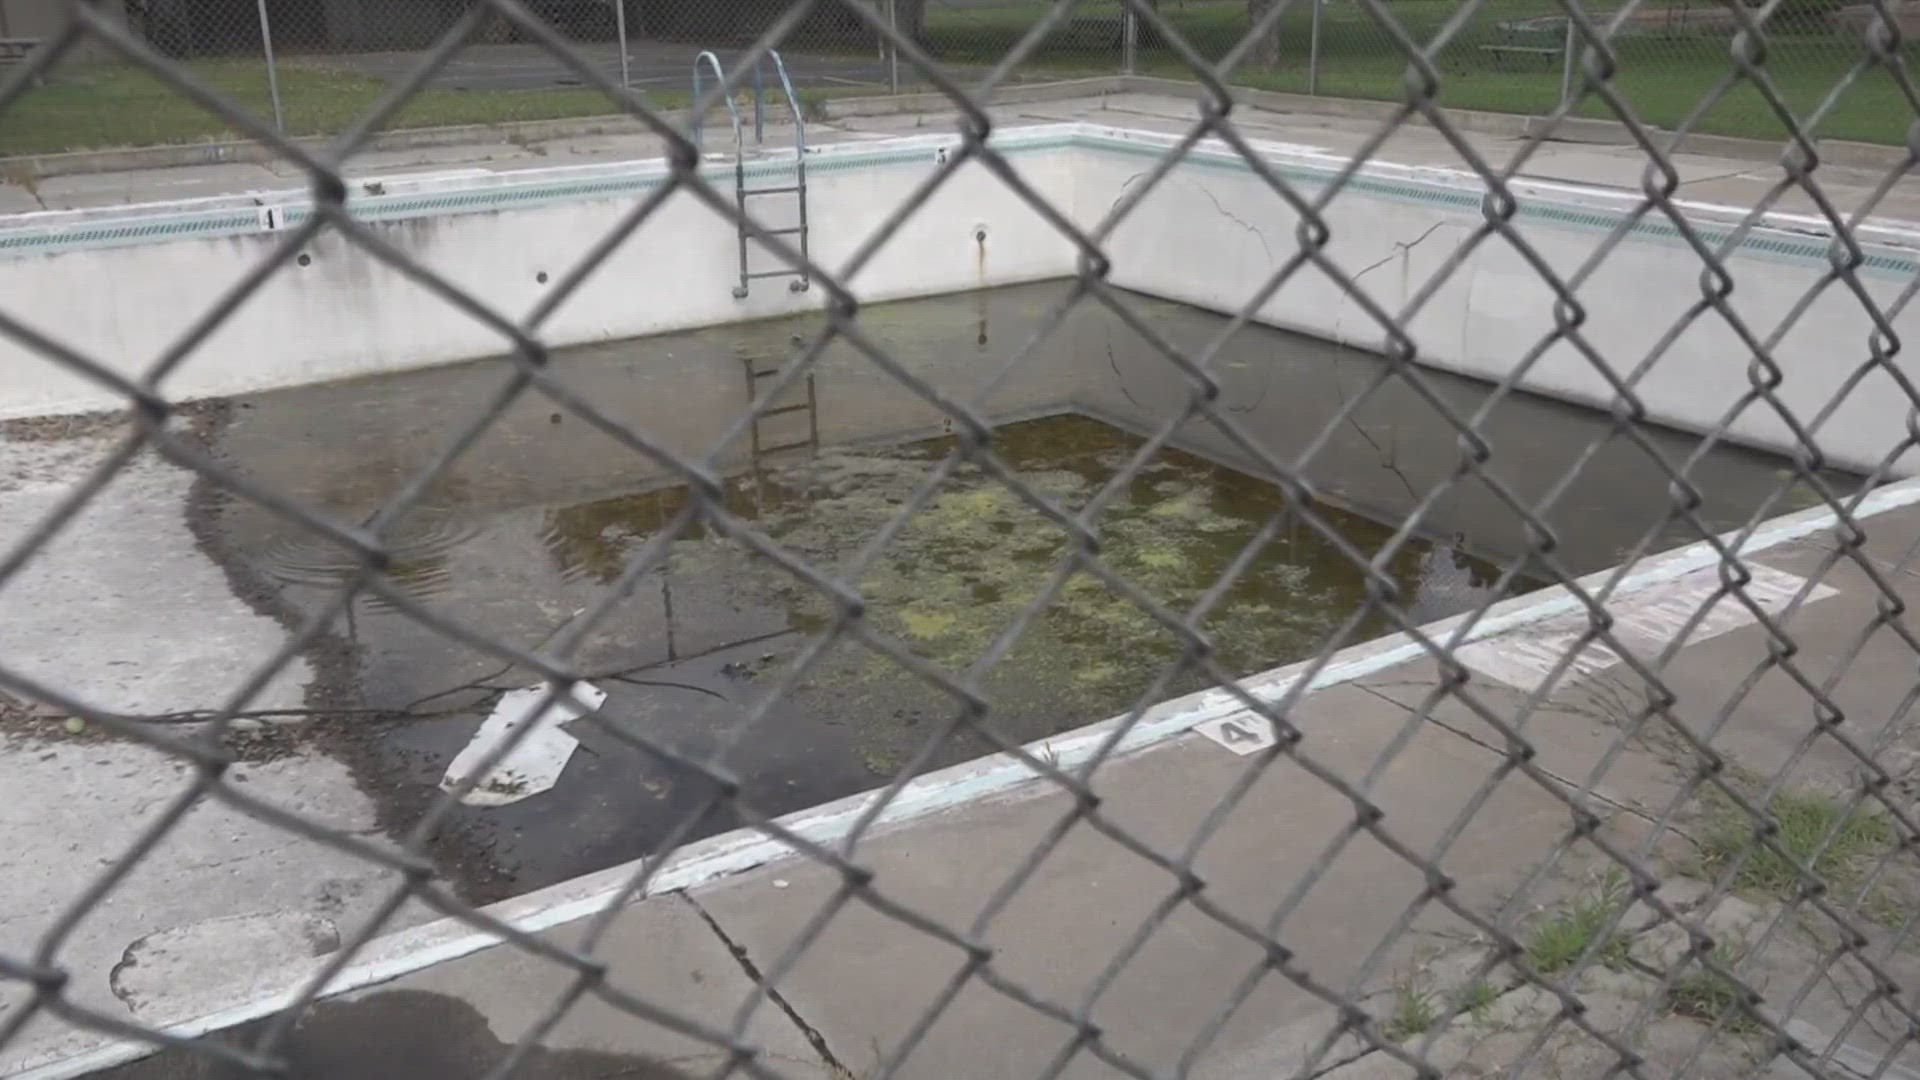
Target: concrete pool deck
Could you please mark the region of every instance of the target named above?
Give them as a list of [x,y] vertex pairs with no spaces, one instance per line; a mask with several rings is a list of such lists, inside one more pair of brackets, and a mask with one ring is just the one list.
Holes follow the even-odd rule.
[[[195,812],[192,833],[86,920],[61,957],[78,969],[75,996],[149,1024],[187,1021],[274,991],[286,967],[326,953],[374,907],[387,878],[354,860],[232,814]],[[109,574],[82,557],[43,561],[52,586],[9,612],[9,628],[54,663],[86,658],[97,704],[148,714],[204,709],[231,688],[231,671],[274,647],[284,631],[198,551],[188,475],[167,465],[139,463],[74,530],[124,557]],[[152,769],[154,757],[114,743],[56,737],[54,746],[32,744],[26,794],[0,807],[0,822],[35,873],[0,875],[0,945],[13,953],[180,784],[180,774]],[[788,866],[694,888],[698,911],[658,898],[623,916],[616,967],[660,963],[663,941],[687,946],[683,979],[647,988],[712,1021],[737,1002],[760,970],[831,881]],[[820,947],[781,987],[793,1017],[765,1008],[753,1035],[794,1070],[871,1069],[874,1043],[894,1043],[937,969],[911,935],[864,924],[843,916],[859,948]],[[1008,972],[1068,1003],[1169,880],[1081,831],[998,925]],[[872,840],[862,850],[918,907],[959,920],[1062,807],[1059,798],[1013,791]],[[367,1044],[380,1062],[314,1060],[314,1073],[466,1075],[525,1027],[530,995],[496,993],[523,974],[496,950],[406,978],[407,1001],[386,997],[338,1017],[359,1033],[366,1013],[442,1021],[461,1058],[410,1057],[408,1024]],[[1167,1066],[1199,1020],[1174,1009],[1224,999],[1228,964],[1246,950],[1189,913],[1176,919],[1095,1012],[1121,1051]],[[1330,833],[1304,827],[1275,842],[1273,822],[1337,823],[1343,806],[1301,783],[1268,779],[1209,847],[1200,867],[1225,905],[1250,912],[1275,901]],[[1190,735],[1101,772],[1111,814],[1168,849],[1247,760]],[[1406,901],[1388,886],[1413,879],[1379,849],[1347,856],[1289,925],[1316,928],[1301,952],[1312,970],[1340,979]],[[1500,759],[1446,706],[1416,737],[1382,796],[1418,847]],[[1465,894],[1489,904],[1564,827],[1565,810],[1535,785],[1510,778],[1455,852]],[[370,799],[336,763],[256,728],[238,774],[264,798],[321,817],[354,836],[388,836]],[[1349,777],[1396,732],[1429,676],[1413,662],[1311,696],[1298,715]],[[908,1074],[947,1076],[985,1041],[1005,1048],[1004,1075],[1031,1074],[1068,1029],[1004,1013],[1020,1009],[975,989],[965,993]],[[209,167],[51,179],[22,205],[97,205],[298,183],[258,166]],[[526,146],[505,144],[371,155],[356,175],[609,161],[657,154],[657,142],[599,135]],[[1204,1064],[1215,1076],[1267,1075],[1324,1025],[1305,996],[1286,991],[1256,1000]],[[2,442],[0,538],[30,528],[98,454],[97,444]],[[662,1060],[700,1069],[699,1048],[648,1037],[605,1014],[559,1033],[553,1074],[600,1076]],[[1191,107],[1177,96],[1135,93],[1011,105],[995,111],[1008,125],[1095,117],[1150,131],[1181,131]],[[1578,777],[1611,704],[1580,691],[1534,722],[1547,766]],[[1637,190],[1642,161],[1631,148],[1555,143],[1534,157],[1530,175]],[[1743,158],[1680,154],[1688,197],[1748,206],[1777,179],[1777,167]],[[1341,151],[1355,146],[1378,121],[1245,111],[1238,120],[1249,135]],[[1787,685],[1749,703],[1758,721],[1728,729],[1756,768],[1805,722]],[[1671,787],[1671,762],[1655,747],[1635,749],[1613,769],[1601,792],[1614,801],[1654,800]],[[459,934],[410,909],[392,925],[418,935],[383,942],[371,986]],[[112,600],[134,586],[196,615],[196,632],[159,641]],[[823,141],[875,139],[947,125],[942,114],[846,116],[819,132]],[[1831,647],[1862,626],[1871,598],[1838,582],[1840,598],[1820,598],[1795,619],[1809,652],[1825,640],[1821,612],[1848,605]],[[1890,657],[1844,684],[1868,716],[1890,714],[1910,669]],[[96,1048],[99,1041],[38,1020],[0,1071]],[[1431,131],[1406,128],[1380,154],[1408,164],[1459,164]],[[1728,670],[1715,648],[1764,655],[1750,626],[1684,652],[1676,670],[1701,653],[1700,685]],[[1845,213],[1880,179],[1870,169],[1822,169],[1821,178]],[[1132,389],[1180,380],[1122,352],[1116,367]],[[1359,990],[1386,994],[1420,959],[1393,954]],[[255,705],[295,707],[312,671],[295,669]],[[1888,216],[1920,221],[1920,197],[1903,181],[1881,208]],[[1510,137],[1470,136],[1497,163],[1519,147]],[[1457,927],[1423,927],[1419,949],[1444,951]],[[562,914],[550,892],[511,909]],[[1910,511],[1877,518],[1873,529],[1902,533]],[[37,814],[58,803],[69,815],[52,831]],[[1365,906],[1329,898],[1353,880]],[[233,956],[244,944],[259,962],[242,972]],[[64,591],[77,581],[93,590],[78,606]],[[1562,891],[1581,887],[1584,866],[1563,875]],[[77,779],[112,775],[74,798]],[[1827,782],[1840,764],[1828,760],[1810,782]],[[1614,826],[1630,830],[1637,817],[1621,809]],[[31,718],[57,733],[62,716]],[[555,888],[593,889],[605,876]],[[1781,208],[1805,211],[1790,192]]]
[[[283,164],[236,162],[50,176],[29,187],[0,180],[0,214],[87,208],[284,188],[301,180],[298,171]],[[493,170],[614,162],[661,157],[664,143],[652,135],[637,132],[485,137],[477,132],[472,142],[369,151],[354,158],[351,176],[396,177],[475,168]],[[1098,122],[1176,134],[1192,126],[1192,99],[1164,80],[1114,81],[1134,88],[1072,98],[1072,84],[1035,91],[1036,99],[991,106],[988,111],[1003,127],[1066,121]],[[1687,199],[1749,207],[1782,178],[1775,144],[1715,138],[1701,140],[1709,149],[1683,147],[1670,156]],[[1233,121],[1249,137],[1313,146],[1331,153],[1350,153],[1381,127],[1381,119],[1343,114],[1343,102],[1328,98],[1318,112],[1312,99],[1287,96],[1288,113],[1242,102]],[[1570,128],[1566,135],[1535,152],[1520,177],[1641,191],[1646,157],[1634,146],[1592,141],[1583,131]],[[881,110],[854,99],[832,118],[808,123],[808,142],[818,146],[953,129],[952,111]],[[1823,163],[1815,177],[1843,215],[1860,205],[1902,158],[1897,148],[1859,146],[1838,161]],[[1459,154],[1435,130],[1410,122],[1388,139],[1375,157],[1408,165],[1462,166]],[[1920,182],[1905,177],[1888,193],[1873,216],[1904,221],[1920,220]],[[1516,134],[1468,130],[1461,136],[1498,169],[1526,144]],[[1797,187],[1785,193],[1775,209],[1809,214],[1816,208]],[[768,146],[790,142],[792,128],[776,124],[767,129]],[[725,117],[715,116],[709,130],[721,131]]]
[[[1275,934],[1310,978],[1362,1003],[1384,1023],[1407,985],[1442,996],[1477,980],[1488,942],[1471,925],[1428,903],[1388,954],[1368,953],[1425,889],[1423,875],[1364,832],[1315,870],[1354,823],[1351,804],[1280,757],[1192,861],[1217,909],[1265,926],[1297,880],[1319,875]],[[367,989],[327,1006],[294,1046],[294,1076],[465,1076],[496,1063],[566,985],[550,965],[508,946],[481,950],[463,928],[432,923],[376,945],[352,976]],[[1491,794],[1438,860],[1462,903],[1518,929],[1599,888],[1601,855],[1583,840],[1556,856],[1571,827],[1567,805],[1532,778],[1495,773],[1506,759],[1494,730],[1452,701],[1437,706],[1373,782],[1382,828],[1417,852],[1428,853],[1486,785]],[[1750,956],[1742,974],[1778,1007],[1821,965],[1819,917],[1752,894],[1699,903],[1704,887],[1687,876],[1706,806],[1689,804],[1662,837],[1649,830],[1695,763],[1674,739],[1650,731],[1605,761],[1632,710],[1621,710],[1626,681],[1599,669],[1554,691],[1524,729],[1546,782],[1591,786],[1606,840],[1637,852],[1664,880],[1662,896],[1715,933],[1751,943],[1778,921],[1789,928]],[[692,1020],[721,1029],[842,887],[838,873],[801,858],[756,861],[722,837],[693,847],[662,868],[657,895],[622,912],[599,953],[616,985]],[[1321,1000],[1271,974],[1205,1048],[1190,1043],[1253,967],[1259,952],[1220,922],[1182,904],[1103,991],[1090,1013],[1103,1051],[1163,1071],[1192,1051],[1195,1077],[1289,1076],[1315,1054],[1334,1017]],[[832,917],[745,1029],[775,1071],[795,1077],[863,1077],[894,1051],[965,966],[963,953],[854,900]],[[1174,876],[1080,823],[980,936],[1001,978],[1070,1013],[1176,885]],[[876,830],[856,850],[884,897],[961,933],[1072,805],[1049,782],[1030,782]],[[1185,850],[1213,805],[1257,760],[1191,731],[1104,766],[1094,781],[1105,821],[1170,858]],[[1432,663],[1361,646],[1353,679],[1308,693],[1290,713],[1304,735],[1297,751],[1359,786],[1435,684]],[[974,981],[953,998],[899,1073],[908,1077],[1032,1077],[1070,1046],[1073,1028]],[[606,1061],[661,1079],[712,1072],[724,1055],[588,1000],[546,1038],[547,1077],[603,1076]],[[1920,762],[1908,715],[1914,657],[1890,632],[1871,636],[1838,692],[1849,734],[1865,743],[1889,737],[1882,761]],[[1769,649],[1763,628],[1724,622],[1675,654],[1664,670],[1679,721],[1700,732]],[[1877,591],[1859,568],[1842,562],[1784,625],[1801,648],[1793,661],[1816,683],[1830,676],[1875,616]],[[1740,769],[1770,774],[1808,732],[1808,697],[1776,670],[1733,708],[1712,745]],[[1477,1019],[1463,1018],[1427,1050],[1442,1067],[1505,1064],[1556,1008],[1495,970],[1488,976],[1504,994]],[[1920,597],[1908,560],[1920,533],[1911,483],[1878,495],[1896,507],[1868,520],[1866,553],[1909,605]],[[632,873],[622,867],[495,907],[494,911],[567,942],[594,901]],[[1752,562],[1784,575],[1817,576],[1833,560],[1832,537],[1814,510],[1776,522]],[[1656,978],[1631,965],[1626,973],[1595,969],[1576,984],[1595,1026],[1607,1032],[1657,989]],[[1818,1054],[1841,1032],[1857,988],[1840,972],[1798,1004],[1794,1032]],[[1617,599],[1623,627],[1655,596],[1671,596],[1708,561],[1686,551],[1647,560]],[[1690,1076],[1800,1075],[1747,1036],[1717,1034]],[[1788,788],[1847,791],[1856,764],[1832,740],[1820,740],[1786,775]],[[1314,1069],[1347,1080],[1411,1074],[1403,1065],[1347,1036]],[[1678,1063],[1707,1029],[1677,1014],[1655,1020],[1643,1049],[1657,1076]],[[1560,1076],[1600,1076],[1614,1060],[1588,1037],[1561,1033],[1544,1044]],[[169,1052],[103,1075],[158,1080],[219,1075]],[[1525,694],[1477,670],[1469,692],[1497,717],[1514,720]],[[1878,959],[1903,982],[1920,974],[1920,958],[1864,918]],[[1654,971],[1673,957],[1638,907],[1632,956]],[[1886,1047],[1872,1022],[1847,1032],[1837,1058],[1875,1062]],[[831,845],[844,818],[831,807],[790,817],[788,824]],[[1061,1076],[1121,1076],[1083,1047]],[[1548,858],[1557,864],[1524,899],[1511,898],[1524,875]],[[449,961],[392,979],[409,952]],[[1504,653],[1540,622],[1488,640]],[[1909,1075],[1917,1053],[1909,1046],[1886,1075]],[[397,1022],[410,1016],[440,1021],[430,1034]],[[967,784],[966,768],[921,783]],[[1901,800],[1913,798],[1912,775],[1896,774]],[[1901,863],[1898,880],[1911,890],[1916,868]],[[1062,768],[1082,752],[1062,740]]]

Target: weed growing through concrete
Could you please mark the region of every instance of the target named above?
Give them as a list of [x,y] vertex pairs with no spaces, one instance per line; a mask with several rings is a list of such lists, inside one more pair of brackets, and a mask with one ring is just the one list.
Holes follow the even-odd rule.
[[1049,769],[1058,772],[1060,768],[1058,751],[1051,743],[1042,743],[1035,752],[1036,759]]
[[[1757,1022],[1741,1005],[1747,1000],[1747,993],[1737,981],[1707,968],[1695,961],[1689,961],[1687,973],[1677,979],[1667,993],[1667,1005],[1672,1014],[1708,1024],[1720,1023],[1729,1032],[1747,1034],[1759,1029]],[[1745,945],[1732,950],[1717,950],[1721,967],[1732,969],[1746,953]]]
[[1430,1029],[1437,1018],[1437,1010],[1432,992],[1420,988],[1410,977],[1396,987],[1393,1013],[1387,1020],[1383,1032],[1388,1039],[1398,1042],[1424,1033]]
[[[1541,974],[1554,974],[1570,967],[1589,950],[1606,928],[1625,884],[1617,870],[1609,873],[1598,892],[1579,897],[1551,912],[1533,928],[1527,947],[1528,961]],[[1616,932],[1599,948],[1595,959],[1609,967],[1618,967],[1625,963],[1630,943],[1627,937]]]
[[1896,830],[1886,817],[1863,806],[1850,812],[1840,799],[1815,791],[1782,791],[1767,804],[1766,810],[1780,825],[1772,848],[1760,842],[1755,833],[1756,824],[1745,811],[1730,805],[1715,805],[1702,838],[1704,868],[1715,876],[1737,863],[1736,887],[1787,898],[1799,889],[1799,867],[1807,867],[1842,894],[1858,886],[1865,874],[1896,840]]
[[1465,1012],[1476,1022],[1485,1024],[1493,1006],[1502,994],[1501,989],[1483,978],[1473,983],[1468,987],[1463,1004]]

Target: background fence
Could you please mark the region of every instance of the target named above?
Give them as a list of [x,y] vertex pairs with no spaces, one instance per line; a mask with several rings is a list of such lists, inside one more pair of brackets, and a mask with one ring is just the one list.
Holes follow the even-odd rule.
[[[408,68],[408,52],[424,48],[459,17],[468,0],[114,0],[108,10],[143,40],[298,135],[335,133]],[[1269,2],[1282,9],[1235,77],[1240,85],[1332,97],[1395,100],[1403,92],[1405,65],[1372,9],[1357,0],[1164,0],[1156,10],[1200,55],[1217,59],[1243,38]],[[1578,64],[1579,42],[1556,0],[1494,0],[1465,9],[1446,0],[1397,0],[1383,9],[1417,42],[1448,30],[1434,58],[1446,76],[1445,105],[1545,116],[1562,100]],[[770,0],[542,0],[534,8],[598,67],[666,107],[687,100],[692,57],[701,49],[738,50],[773,20],[782,6]],[[211,117],[174,107],[139,70],[103,56],[78,56],[48,74],[46,90],[0,122],[0,155],[231,138]],[[1595,21],[1612,24],[1616,89],[1650,125],[1677,125],[1723,74],[1740,19],[1712,0],[1654,0],[1592,11]],[[604,114],[607,101],[503,27],[440,77],[392,121],[397,126],[485,123]],[[1815,107],[1856,56],[1876,5],[1835,0],[1790,0],[1772,5],[1767,21],[1768,65],[1782,100],[1803,111]],[[1044,80],[1128,73],[1185,77],[1185,69],[1168,45],[1116,0],[1088,0],[1049,28],[1017,77]],[[960,74],[982,72],[1047,15],[1044,0],[892,0],[885,17],[929,56]],[[783,49],[811,99],[896,91],[924,84],[885,41],[855,21],[822,13],[791,34]],[[1895,144],[1906,138],[1898,88],[1880,72],[1858,83],[1820,124],[1823,136]],[[1761,95],[1739,86],[1694,122],[1696,131],[1776,139],[1783,131]],[[23,45],[43,35],[67,0],[0,0],[0,37]],[[1577,112],[1603,116],[1604,108],[1586,100]],[[1892,18],[1920,21],[1897,2]]]
[[[352,1075],[313,1064],[368,1029],[315,1009],[328,982],[375,948],[403,908],[508,941],[533,971],[475,981],[527,998],[512,1044],[458,1074],[535,1075],[542,1040],[586,1007],[696,1046],[704,1072],[807,1077],[915,1075],[915,1050],[982,997],[1058,1036],[1024,1075],[1276,1075],[1271,1059],[1237,1058],[1239,1073],[1195,1066],[1261,993],[1300,1001],[1293,1076],[1911,1076],[1920,920],[1912,520],[1868,504],[1920,443],[1920,400],[1893,328],[1920,287],[1869,283],[1856,220],[1875,215],[1920,159],[1892,163],[1837,207],[1813,139],[1831,126],[1888,139],[1919,115],[1898,11],[1871,3],[1872,33],[1856,13],[1777,1],[1766,8],[1563,9],[1593,62],[1572,85],[1543,5],[1357,0],[1270,11],[1166,0],[1158,5],[102,2],[49,14],[9,0],[8,31],[40,42],[0,76],[0,130],[16,147],[159,141],[241,131],[312,187],[302,218],[263,234],[217,300],[181,322],[160,355],[109,358],[61,344],[71,327],[42,327],[0,295],[0,334],[31,360],[107,389],[125,413],[0,427],[17,472],[0,595],[19,588],[62,541],[159,476],[195,486],[179,517],[238,506],[271,518],[339,572],[300,579],[313,603],[255,666],[224,655],[194,665],[172,654],[201,631],[199,611],[168,605],[114,623],[116,648],[228,684],[190,709],[137,716],[100,704],[112,684],[71,675],[86,656],[0,654],[0,749],[72,768],[59,782],[0,799],[41,854],[0,881],[0,1051],[44,1026],[168,1047],[170,1076]],[[753,668],[741,726],[698,752],[644,725],[616,722],[589,703],[575,728],[658,766],[691,793],[580,935],[522,931],[450,884],[426,852],[460,800],[540,726],[522,723],[392,834],[341,825],[323,798],[274,799],[259,784],[283,749],[260,734],[289,710],[319,730],[352,731],[374,712],[324,695],[304,711],[254,703],[301,660],[351,658],[352,613],[411,627],[539,686],[537,709],[587,682],[581,646],[682,543],[719,538],[805,615],[786,670]],[[790,266],[801,250],[764,231],[731,179],[703,170],[684,123],[665,108],[700,47],[782,48],[817,93],[926,83],[963,119],[911,190],[880,208],[845,265],[807,265],[819,321],[769,349],[746,351],[746,399],[705,433],[698,453],[615,411],[612,394],[584,388],[542,339],[550,316],[600,273],[610,252],[640,244],[655,264],[683,256],[645,228],[688,202],[750,232]],[[323,479],[373,492],[373,510],[349,517],[312,493],[262,481],[206,434],[230,418],[219,404],[182,408],[166,379],[277,275],[335,258],[343,281],[383,267],[498,336],[469,411],[419,395],[376,422],[431,446],[416,465]],[[660,182],[622,203],[613,228],[540,281],[525,311],[500,310],[360,216],[344,171],[388,120],[406,124],[582,114],[610,103],[668,147]],[[175,842],[207,814],[378,875],[378,894],[333,938],[304,952],[317,966],[262,1024],[226,1039],[190,1040],[160,1029],[125,983],[183,953],[239,962],[237,936],[170,940],[80,985],[70,949],[88,923],[182,854]],[[621,521],[588,514],[563,531],[596,567],[590,603],[534,638],[433,602],[440,566],[410,558],[395,524],[426,502],[459,459],[510,428],[507,455],[581,429],[680,486],[641,497],[646,534],[609,557],[603,540]],[[1082,257],[1027,341],[978,367],[915,365],[851,291],[850,280],[964,170],[1052,228]],[[1395,311],[1333,253],[1333,208],[1354,194],[1356,169],[1293,183],[1251,146],[1230,106],[1243,83],[1399,100],[1360,159],[1419,116],[1459,152],[1482,190]],[[1487,388],[1487,410],[1458,408],[1421,361],[1421,314],[1477,250],[1496,247],[1551,300],[1553,319],[1520,356],[1514,378],[1560,346],[1613,394],[1598,432],[1567,422],[1542,439],[1579,440],[1564,479],[1523,498],[1502,478],[1538,446],[1501,442],[1488,416],[1515,385]],[[947,433],[892,486],[875,472],[843,472],[839,495],[869,494],[870,531],[833,556],[757,513],[740,479],[716,473],[833,348],[871,381],[928,412]],[[1164,339],[1167,314],[1108,282],[1112,238],[1201,141],[1233,155],[1286,226],[1231,326],[1200,346]],[[1014,75],[1176,71],[1207,87],[1174,145],[1154,144],[1119,197],[1086,227],[1046,200],[991,140],[983,95]],[[918,745],[832,843],[803,835],[766,809],[786,786],[741,777],[727,757],[834,655],[904,677],[925,709]],[[1145,436],[1099,447],[1101,483],[1026,470],[982,403],[1035,359],[1049,335],[1084,308],[1129,329],[1166,386]],[[630,900],[664,888],[658,876],[689,836],[718,817],[792,848],[751,910],[804,909],[737,1003],[698,1011],[698,985],[722,968],[656,963],[675,935],[643,934],[603,950]],[[1222,657],[1246,627],[1287,617],[1287,608],[1224,608],[1273,551],[1312,538],[1351,585],[1302,659],[1316,676],[1367,631],[1397,631],[1412,691],[1364,754],[1353,752],[1355,699],[1318,724],[1307,677],[1255,696]],[[1329,288],[1377,331],[1382,350],[1356,396],[1324,405],[1298,457],[1282,459],[1222,397],[1222,346],[1277,292]],[[1499,146],[1499,160],[1441,107],[1448,102],[1605,112],[1627,127],[1648,162],[1646,190],[1562,269],[1516,223],[1522,201],[1510,179],[1552,132]],[[804,964],[882,952],[897,938],[939,947],[952,966],[867,1064],[802,1070],[765,1048],[755,1018],[782,1010]],[[959,847],[943,881],[917,894],[872,827],[949,741],[964,735],[1049,792],[1031,828]],[[1213,579],[1165,587],[1175,513],[1155,512],[1103,533],[1190,424],[1238,447],[1275,505]],[[1137,703],[1069,756],[1007,737],[997,669],[1062,611],[1103,650],[1106,675],[1140,675]],[[1384,387],[1403,393],[1458,451],[1381,523],[1340,515],[1315,486],[1323,450]],[[957,645],[940,620],[892,609],[871,574],[892,554],[947,556],[996,513],[1019,514],[1027,593],[967,592],[999,621]],[[1116,768],[1113,755],[1172,686],[1204,685],[1241,713],[1228,739],[1259,746],[1131,818],[1113,808],[1152,772]],[[1581,289],[1654,221],[1676,239],[1664,254],[1699,266],[1699,293],[1642,354],[1603,355]],[[1681,161],[1648,124],[1741,130],[1765,114],[1785,132],[1779,172],[1741,220],[1708,233],[1676,194]],[[1580,578],[1547,518],[1593,453],[1615,443],[1643,458],[1650,477],[1633,494],[1658,520],[1599,577]],[[1483,488],[1524,527],[1525,543],[1441,630],[1418,625],[1400,567],[1459,575],[1464,559],[1427,529],[1451,491]],[[1011,950],[995,939],[1069,838],[1090,836],[1145,901],[1089,956],[1078,934],[1101,918],[1029,933]],[[1103,995],[1149,949],[1223,941],[1213,967],[1232,970],[1215,999],[1184,1002],[1153,981],[1133,1026],[1166,1026],[1185,1050],[1145,1065],[1119,1048],[1129,1025],[1101,1027]],[[1700,323],[1728,328],[1738,346],[1702,392],[1719,396],[1698,454],[1665,452],[1646,418],[1641,382]],[[1502,696],[1466,652],[1473,629],[1512,590],[1561,589],[1558,635],[1530,635],[1537,687]],[[1795,452],[1766,460],[1768,485],[1730,539],[1702,514],[1707,452],[1747,414],[1762,414]],[[1862,388],[1898,403],[1910,420],[1865,476],[1827,470],[1823,427]],[[124,848],[71,830],[70,810],[136,748],[168,789],[136,810]],[[1792,331],[1817,297],[1847,300],[1851,323],[1817,343],[1831,401],[1796,411],[1779,392]],[[1798,279],[1740,249],[1788,193],[1810,205],[1826,250]],[[1629,634],[1624,588],[1671,543],[1693,543],[1694,592],[1659,587],[1677,622]],[[1204,850],[1252,812],[1253,852],[1317,828],[1315,845],[1283,876],[1206,864]],[[1792,533],[1794,578],[1748,546],[1797,495],[1825,517]],[[1389,978],[1424,919],[1444,917],[1452,971]],[[1457,874],[1465,834],[1515,860],[1496,895]],[[220,892],[222,850],[187,849],[187,891]],[[182,588],[135,530],[134,571],[113,579],[130,592],[155,578]],[[1256,810],[1263,783],[1323,800],[1284,820]],[[1470,752],[1478,764],[1444,812],[1426,784]],[[1007,1029],[997,1019],[967,1033],[968,1064],[996,1057]],[[1543,719],[1563,682],[1593,694],[1586,710]],[[940,912],[942,896],[992,879],[978,911]],[[1794,303],[1746,305],[1746,289],[1789,280]],[[1769,724],[1764,767],[1725,745]],[[1683,654],[1711,631],[1726,646],[1689,676]],[[1570,732],[1583,740],[1578,773],[1548,767]],[[1435,729],[1472,725],[1453,755],[1428,753]],[[554,455],[540,484],[558,487],[584,455]],[[1053,967],[1087,965],[1070,990],[1039,986]],[[1318,924],[1309,901],[1327,881],[1345,882]],[[1113,655],[1118,626],[1161,645]],[[1392,890],[1377,925],[1347,917]],[[94,584],[102,568],[83,565],[50,584]],[[314,152],[287,136],[353,134]],[[834,938],[840,919],[892,934]],[[1532,809],[1508,819],[1500,799],[1519,791]],[[288,455],[288,444],[257,441],[258,460]]]

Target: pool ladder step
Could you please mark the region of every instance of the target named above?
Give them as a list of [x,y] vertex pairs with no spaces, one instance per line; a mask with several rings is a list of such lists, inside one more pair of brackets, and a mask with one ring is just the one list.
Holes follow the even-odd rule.
[[[751,281],[791,277],[788,287],[791,292],[799,293],[809,290],[810,282],[807,270],[788,267],[759,270],[750,269],[749,257],[757,242],[772,237],[798,237],[796,246],[803,260],[810,257],[810,250],[804,150],[798,150],[794,165],[799,182],[794,185],[768,188],[749,188],[745,186],[744,169],[736,169],[737,204],[740,220],[737,224],[740,278],[732,293],[737,300],[749,295]],[[747,226],[749,197],[767,195],[792,195],[796,201],[798,224],[789,227],[751,229]]]
[[[804,377],[804,396],[801,400],[757,410],[750,423],[751,450],[756,471],[761,457],[792,450],[808,449],[817,451],[819,445],[818,404],[814,375],[810,370]],[[760,380],[779,375],[782,367],[777,360],[762,360],[748,356],[742,358],[745,369],[748,405],[751,410],[764,401]],[[807,415],[807,432],[804,438],[773,442],[762,427],[776,418],[803,412]],[[789,392],[800,387],[787,387]]]

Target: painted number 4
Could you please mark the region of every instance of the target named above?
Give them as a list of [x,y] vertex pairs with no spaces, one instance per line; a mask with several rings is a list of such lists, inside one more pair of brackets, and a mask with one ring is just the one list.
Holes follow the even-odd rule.
[[1237,754],[1246,755],[1272,746],[1276,743],[1271,724],[1261,718],[1246,716],[1237,716],[1203,722],[1196,728],[1200,733]]

